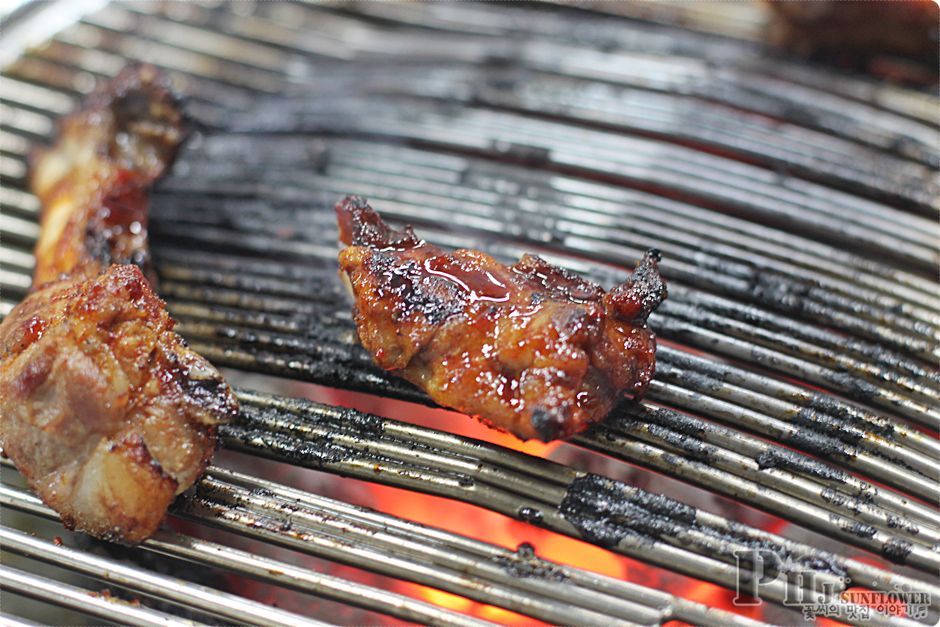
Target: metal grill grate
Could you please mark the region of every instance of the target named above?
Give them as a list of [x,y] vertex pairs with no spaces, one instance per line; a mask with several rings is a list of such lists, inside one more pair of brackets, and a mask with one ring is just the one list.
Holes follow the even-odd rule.
[[[766,586],[766,599],[780,603],[802,584],[841,593],[846,582],[885,591],[905,587],[940,594],[930,580],[940,566],[936,428],[940,395],[940,299],[936,294],[938,196],[936,98],[771,58],[756,44],[560,8],[456,4],[200,4],[111,3],[13,61],[2,76],[0,305],[6,313],[28,289],[38,205],[25,190],[25,155],[99,77],[112,75],[131,57],[168,67],[204,128],[155,195],[151,229],[162,293],[194,348],[220,365],[427,404],[423,394],[375,369],[358,345],[335,274],[336,235],[330,206],[348,191],[366,195],[393,221],[410,222],[437,244],[480,248],[505,259],[531,250],[608,285],[649,245],[662,249],[671,297],[650,321],[661,339],[657,378],[646,403],[625,405],[576,444],[730,497],[839,541],[837,552],[769,533],[635,487],[496,446],[335,407],[241,390],[241,420],[223,431],[224,447],[259,457],[464,501],[694,577],[734,588],[735,550],[763,548],[785,556],[786,571],[815,573],[812,584],[783,579]],[[665,623],[746,624],[748,620],[647,588],[568,567],[221,468],[213,468],[175,515],[249,538],[462,595],[556,624]],[[164,533],[142,548],[411,621],[464,624],[479,622],[415,599],[189,536]],[[262,604],[37,539],[4,525],[3,547],[225,621],[288,624],[315,622]],[[173,615],[111,601],[16,568],[2,567],[2,589],[47,599],[57,590],[61,604],[107,620],[164,625]],[[52,512],[16,485],[2,487],[2,506],[49,518]],[[891,572],[846,555],[863,555],[853,546],[905,567]],[[876,624],[907,624],[907,619],[876,615]],[[538,569],[539,577],[512,576],[521,567]]]

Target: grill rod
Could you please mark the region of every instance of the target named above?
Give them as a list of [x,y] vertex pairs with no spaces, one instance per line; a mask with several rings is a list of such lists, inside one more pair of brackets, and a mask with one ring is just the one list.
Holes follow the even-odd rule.
[[[449,59],[479,62],[495,57],[512,59],[532,67],[564,76],[576,76],[613,83],[634,84],[652,90],[686,94],[704,102],[713,101],[806,126],[935,165],[939,159],[923,137],[935,128],[934,103],[923,95],[915,107],[903,112],[894,105],[911,102],[911,92],[882,87],[881,91],[896,91],[881,101],[886,105],[871,106],[870,83],[814,70],[809,72],[801,65],[790,66],[779,60],[750,59],[737,69],[743,55],[739,45],[728,46],[720,63],[702,64],[703,49],[716,50],[713,39],[687,44],[689,31],[669,29],[670,37],[645,32],[648,27],[617,20],[612,51],[584,50],[578,22],[561,25],[543,41],[529,41],[527,46],[519,45],[521,39],[533,39],[535,22],[530,15],[516,23],[523,36],[471,37],[452,21],[445,35],[426,30],[438,27],[426,13],[413,23],[425,28],[392,32],[364,22],[360,16],[340,17],[328,8],[260,5],[249,20],[236,18],[223,9],[212,11],[193,5],[184,17],[128,2],[125,13],[110,9],[89,17],[88,21],[121,34],[132,31],[136,37],[157,40],[169,37],[175,45],[188,49],[192,56],[226,63],[242,42],[254,46],[263,54],[241,56],[246,66],[281,73],[298,57],[290,54],[279,57],[285,51],[321,58],[355,58],[361,62],[375,56],[432,59],[437,62]],[[217,38],[192,41],[193,26],[209,28]],[[684,58],[650,58],[651,51],[664,48],[663,53]],[[327,43],[311,51],[311,32]],[[865,92],[863,97],[842,95],[852,90]],[[418,49],[413,45],[415,33],[422,35]],[[503,14],[500,21],[507,23],[509,14]],[[677,54],[675,46],[688,47]],[[832,92],[839,85],[843,93]],[[796,87],[801,81],[807,88]]]
[[[598,185],[578,182],[578,192],[592,196],[591,203],[608,203],[616,198],[614,209],[621,210],[625,207],[653,203],[653,214],[633,216],[632,220],[652,220],[661,227],[662,223],[657,221],[657,215],[665,214],[670,216],[665,224],[671,230],[686,230],[691,234],[708,236],[708,242],[724,241],[738,248],[748,245],[748,240],[753,239],[760,242],[754,245],[758,253],[765,254],[776,247],[780,249],[773,255],[776,260],[790,261],[801,258],[801,249],[819,247],[816,243],[808,240],[795,242],[781,248],[769,238],[780,238],[780,233],[718,214],[685,206],[679,214],[672,207],[675,203],[664,199],[623,190],[608,190]],[[412,170],[420,170],[425,186],[430,175],[438,183],[450,179],[466,167],[462,160],[446,159],[439,155],[434,155],[435,161],[431,169],[431,163],[420,159],[420,153],[398,149],[390,156],[393,161],[375,159],[376,153],[387,153],[389,149],[372,144],[368,149],[370,153],[354,165],[367,165],[378,173],[385,168],[400,169],[402,163],[412,163]],[[555,177],[552,183],[553,188],[524,180],[519,171],[504,183],[498,173],[509,167],[504,165],[492,172],[479,172],[476,166],[471,180],[494,181],[489,185],[498,184],[515,186],[524,185],[520,192],[529,195],[547,196],[541,202],[546,203],[550,210],[563,190],[555,190],[562,181]],[[885,267],[857,258],[851,258],[854,270],[840,274],[846,279],[855,283],[866,281],[866,275],[857,271],[862,266],[869,272],[885,274]],[[35,86],[18,82],[16,90],[10,89],[13,94],[18,93],[20,85],[26,85],[27,91],[20,96],[20,100],[30,100],[57,112],[59,107],[54,100],[40,99],[34,92]],[[880,280],[876,288],[886,293],[898,289],[899,283],[914,279],[895,272],[888,272],[885,282]],[[29,145],[25,142],[18,144],[16,136],[5,134],[4,148],[15,150],[17,155],[24,155]],[[342,150],[331,153],[331,161],[342,163],[349,157],[346,153],[356,151],[356,146],[345,143]],[[827,258],[826,268],[829,273],[837,270],[842,266],[832,263],[832,256],[840,256],[837,251],[830,249],[824,251]],[[492,204],[496,206],[512,205],[514,200],[497,195]],[[924,311],[936,318],[937,302],[935,296]],[[584,213],[585,206],[574,207],[569,204],[564,208],[567,214]],[[820,267],[819,258],[811,258],[802,265],[811,269]],[[935,287],[934,283],[924,283],[922,297],[933,293]],[[712,230],[708,224],[724,225],[721,229],[732,229],[725,232],[721,230]],[[460,188],[456,190],[449,190],[445,198],[461,194]],[[592,220],[598,220],[602,214],[591,208]],[[883,303],[885,307],[904,306],[896,301]],[[689,223],[684,215],[691,212],[695,219]],[[741,251],[728,256],[732,259],[741,258]],[[449,162],[455,162],[457,169],[445,167]],[[858,292],[856,286],[855,293],[847,290],[842,293],[850,295]],[[24,164],[20,168],[21,176],[25,171]],[[813,280],[820,280],[818,274],[813,276]],[[599,194],[608,197],[602,199]],[[611,193],[617,194],[613,199]],[[400,175],[405,172],[394,172]]]
[[872,235],[878,235],[876,234],[872,233],[874,234]]
[[[492,574],[484,576],[497,565],[507,573],[525,572],[512,569],[531,564],[532,558],[495,546],[227,470],[213,467],[197,489],[202,495],[184,500],[175,511],[193,520],[264,540],[279,539],[278,543],[322,557],[412,581],[420,581],[413,566],[394,569],[395,558],[422,561],[429,555],[437,555],[430,579],[423,582],[440,588],[445,579],[445,562],[457,555],[474,556],[478,559],[465,563],[462,571],[492,583]],[[660,623],[673,618],[697,623],[708,622],[743,626],[761,624],[743,617],[681,599],[654,589],[538,560],[545,581],[517,577],[513,603],[499,605],[545,619],[564,616],[571,620],[629,620],[645,624]],[[223,568],[281,585],[362,606],[372,598],[383,594],[405,608],[389,613],[392,604],[377,604],[369,608],[410,620],[440,624],[481,624],[468,618],[398,595],[368,588],[362,593],[354,583],[337,579],[327,588],[310,586],[312,578],[333,579],[279,562],[205,541],[163,532],[141,546],[161,553]],[[33,495],[5,486],[0,491],[3,504],[57,521],[57,516]],[[376,542],[370,539],[377,533],[387,533],[400,530],[401,538],[366,561],[355,558],[350,543],[359,548]],[[546,587],[552,596],[568,603],[553,602],[558,609],[548,612],[533,610],[533,599],[545,599]],[[315,514],[320,517],[320,527],[307,526],[303,520]],[[569,608],[590,607],[605,614],[578,613]],[[494,599],[471,589],[471,597],[484,602]],[[407,543],[416,553],[402,552]],[[261,522],[267,516],[271,524]]]
[[[778,439],[781,439],[781,433],[785,434],[789,432],[796,434],[799,431],[792,431],[792,428],[785,425],[780,425],[770,428],[769,432],[764,427],[764,432]],[[741,415],[737,408],[733,407],[726,409],[719,405],[723,413],[732,412],[731,419],[733,421],[739,421]],[[690,404],[694,407],[700,410],[703,406],[707,409],[708,406],[706,397],[696,396],[695,399],[695,403]],[[908,488],[910,486],[911,480],[908,472],[906,476],[903,472],[898,477],[898,482],[903,485],[906,484]],[[708,391],[709,394],[715,394],[714,385],[704,385],[706,386],[699,385],[700,391]],[[855,454],[851,454],[846,458],[846,462],[857,465],[859,463],[858,458]],[[662,367],[661,372],[668,372],[668,366],[669,362],[661,359]],[[722,378],[726,378],[731,371],[725,369],[719,373]],[[209,337],[215,337],[215,331],[210,331],[205,334],[201,334],[197,333],[197,335],[206,335]],[[230,358],[228,358],[228,362],[226,362],[226,357],[215,357],[213,358],[221,359],[223,363],[232,363]],[[831,423],[821,423],[819,427],[827,427],[831,429]],[[676,397],[673,392],[673,398],[669,400],[674,403],[676,398],[681,399],[685,397],[681,396]],[[925,459],[924,463],[925,467],[930,467],[931,461]],[[904,439],[914,439],[908,437],[914,434],[903,433]],[[671,359],[675,359],[675,355],[679,355],[679,353],[673,351]],[[695,359],[687,355],[684,359],[696,361]],[[761,403],[759,396],[756,401],[751,401],[754,403]],[[891,431],[886,431],[883,435],[891,435]],[[738,371],[739,376],[746,374],[742,371]],[[777,390],[770,390],[779,395],[779,389]],[[757,427],[760,429],[760,419],[758,419]],[[740,393],[738,393],[738,397],[734,400],[740,400]],[[881,436],[874,441],[882,441]],[[170,287],[170,285],[165,283],[164,288]],[[704,364],[704,360],[696,360]],[[174,313],[179,313],[174,307]],[[214,350],[213,355],[218,352],[218,350]],[[240,364],[236,362],[236,365],[240,365],[244,366],[244,364]],[[878,469],[877,465],[871,468]],[[798,392],[797,388],[793,388],[794,390]],[[364,360],[360,359],[360,363]],[[721,389],[727,389],[727,385],[726,387]],[[770,402],[766,400],[762,402]],[[736,445],[740,446],[740,442]],[[863,463],[865,458],[862,458]],[[194,329],[190,329],[191,332]],[[669,350],[664,348],[663,350]],[[207,348],[202,350],[208,350]]]
[[[799,367],[798,362],[797,365],[791,367],[796,369],[795,375],[801,374],[812,380],[835,386],[839,389],[853,389],[857,391],[862,390],[868,395],[873,395],[877,398],[884,396],[884,403],[891,404],[893,399],[897,400],[897,397],[878,389],[866,388],[860,388],[850,380],[845,380],[845,376],[830,375],[826,369]],[[907,415],[915,414],[919,416],[920,412],[924,411],[924,406],[915,404],[904,403],[901,407]],[[745,351],[749,356],[754,354],[754,349],[748,346],[737,344],[740,348],[735,352]],[[773,361],[772,353],[765,349],[762,354],[768,355],[763,359]],[[685,332],[694,334],[694,330],[684,326]],[[930,420],[931,414],[930,410],[926,410],[928,414],[926,420]],[[736,342],[732,341],[728,343],[734,346]]]
[[[192,609],[238,623],[259,624],[273,624],[297,626],[318,626],[327,624],[306,618],[263,604],[187,581],[153,573],[146,570],[45,541],[6,527],[0,527],[0,539],[5,550],[82,573],[88,576]],[[5,501],[7,490],[4,486],[2,494]]]
[[[785,405],[766,396],[751,394],[719,382],[733,374],[741,378],[760,378],[743,371],[720,370],[710,365],[711,371],[699,372],[693,380],[687,364],[707,365],[708,362],[662,347],[660,377],[680,381],[687,389],[698,390],[698,395],[690,396],[681,389],[656,387],[661,399],[687,406],[698,411],[711,412],[734,424],[742,425],[742,418],[747,418],[749,427],[779,440],[790,441],[805,446],[812,444],[811,450],[829,456],[840,454],[844,463],[856,470],[860,468],[892,484],[930,497],[935,485],[926,479],[919,481],[907,471],[884,463],[880,458],[861,455],[857,449],[834,448],[821,436],[807,440],[798,428],[784,422],[778,422],[768,416],[742,412],[741,407],[751,406],[759,411],[781,416],[791,422],[795,416],[801,416],[805,426],[831,431],[835,423],[830,419],[814,425],[813,420],[800,412],[798,405]],[[896,445],[890,445],[886,437],[902,437],[913,445],[930,441],[917,436],[916,432],[899,431],[896,436],[890,425],[881,425],[875,432],[879,437],[866,436],[864,427],[871,429],[871,425],[864,424],[861,433],[850,426],[838,427],[843,433],[835,433],[853,447],[863,437],[873,443],[874,451],[913,463],[929,474],[935,462],[929,458],[918,456]],[[185,322],[182,330],[192,337],[211,339],[219,337],[219,332],[210,328],[204,331],[205,322],[193,322],[193,315],[209,321],[223,320],[231,324],[237,320],[231,312],[223,314],[211,311],[203,311],[192,305],[173,306],[173,313]],[[180,292],[175,283],[165,282],[163,288],[164,292],[185,298],[192,297],[192,293]],[[796,402],[806,402],[806,394],[791,386],[790,393]],[[288,344],[294,350],[315,349],[305,342],[301,345],[294,341]],[[768,392],[779,397],[784,386],[780,384],[775,388],[765,383]],[[245,339],[257,333],[247,329],[238,333]],[[735,406],[709,398],[714,396],[734,401]],[[679,362],[685,370],[677,370],[669,365]],[[230,357],[217,357],[224,363],[232,363]],[[671,394],[663,396],[663,390],[672,390]],[[365,368],[367,362],[359,359]],[[234,365],[246,366],[239,362]]]
[[[890,321],[891,317],[891,315],[885,312],[882,312],[878,315],[883,318],[887,316],[886,320]],[[552,204],[547,202],[546,207],[547,210],[551,210],[552,206]],[[890,304],[892,303],[885,303],[885,306],[894,306]],[[899,303],[895,302],[894,304],[895,306]],[[839,302],[837,301],[832,301],[835,302]]]
[[[163,627],[183,625],[202,625],[197,623],[143,607],[137,607],[119,599],[112,599],[92,591],[49,579],[6,566],[0,565],[0,590],[10,592],[84,613],[108,621],[147,627]],[[0,614],[0,620],[5,626],[36,625],[5,614]],[[0,533],[5,533],[8,528],[0,526]]]
[[[369,416],[367,436],[352,424],[359,413],[295,399],[282,399],[245,391],[239,393],[243,408],[241,424],[227,427],[222,435],[228,447],[339,474],[467,501],[525,521],[529,519],[523,508],[543,513],[539,525],[577,537],[582,536],[557,508],[581,493],[584,475],[554,463],[436,431]],[[854,561],[842,559],[746,526],[732,524],[722,518],[689,508],[700,530],[712,529],[717,534],[709,538],[694,530],[680,532],[682,546],[707,545],[712,556],[726,555],[736,541],[766,541],[794,559],[816,556],[844,568],[855,583],[887,590],[894,583],[922,586],[927,584]],[[611,549],[724,585],[734,586],[732,572],[721,564],[651,538],[640,540],[627,536]],[[608,480],[598,481],[621,495],[616,502],[635,502],[644,492]],[[656,503],[674,503],[655,496],[653,508],[644,515],[655,520]],[[550,481],[543,497],[538,487],[540,479]],[[772,596],[780,601],[783,588],[773,588]],[[415,451],[414,446],[432,446],[430,451]],[[482,468],[474,460],[486,452]],[[525,477],[513,478],[515,466]],[[668,530],[660,539],[671,543]],[[677,522],[675,512],[667,516],[672,523]],[[519,486],[519,491],[509,495],[504,493]],[[464,448],[470,460],[457,453]],[[820,572],[818,583],[829,578]],[[498,472],[486,464],[498,464]],[[381,436],[374,434],[381,424]],[[376,463],[383,471],[375,473]],[[603,514],[593,510],[591,516]]]
[[[674,311],[679,305],[664,306],[664,313],[655,317],[667,338],[671,328],[676,338],[687,343],[697,344],[707,350],[727,351],[729,355],[747,360],[755,359],[757,363],[866,400],[932,427],[940,417],[935,409],[918,400],[920,396],[935,397],[928,379],[926,384],[905,382],[903,376],[893,373],[883,374],[878,386],[868,384],[834,368],[790,357],[775,350],[723,334],[719,335],[690,322],[675,321],[670,328],[664,324],[665,314]],[[192,226],[169,222],[156,223],[153,230],[166,240],[194,240],[213,248],[225,247],[227,251],[262,255],[284,253],[289,244],[276,237],[267,237],[263,234],[249,235],[248,224],[218,228],[200,223],[199,234],[194,234]],[[329,257],[335,245],[330,241],[330,227],[320,224],[319,228],[310,226],[312,241],[298,242],[298,253],[302,246],[304,256]],[[524,247],[516,243],[486,243],[463,236],[459,241],[495,253],[501,257],[509,257],[521,250],[539,249],[536,242]],[[560,253],[553,248],[550,257],[596,278],[601,278],[596,272],[598,267],[580,263],[592,273],[578,267],[578,259]],[[739,322],[729,321],[722,326],[741,333],[743,329],[758,341],[771,342],[755,327],[750,329]],[[812,360],[822,352],[809,344],[789,340],[790,350],[807,352]],[[448,244],[445,233],[424,226],[422,232],[439,243]],[[854,361],[856,370],[872,377],[876,371],[866,369],[861,362]],[[823,360],[842,368],[834,353],[827,353]],[[396,207],[390,207],[388,215],[397,215]],[[914,385],[916,392],[904,390]],[[272,212],[270,218],[277,216],[277,212]],[[931,352],[937,348],[932,342]],[[722,319],[712,316],[713,321]],[[664,270],[670,266],[666,261]],[[490,233],[495,236],[495,227]]]
[[[386,614],[405,620],[428,624],[447,624],[473,626],[490,624],[401,595],[301,568],[290,564],[208,541],[165,531],[161,531],[140,546],[146,550],[223,569],[259,580]],[[3,505],[51,520],[59,521],[58,515],[45,505],[32,493],[5,485],[0,488],[0,501]],[[31,556],[24,548],[23,555]],[[151,593],[156,598],[164,598],[159,595]],[[192,608],[202,610],[197,605]]]

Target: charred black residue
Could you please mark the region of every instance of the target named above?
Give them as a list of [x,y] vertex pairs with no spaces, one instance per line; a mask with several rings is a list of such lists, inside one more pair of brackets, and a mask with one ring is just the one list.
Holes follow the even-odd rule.
[[864,432],[837,419],[827,414],[816,411],[803,406],[793,417],[793,423],[819,431],[850,444],[856,444],[864,439]]
[[857,457],[858,451],[853,447],[848,446],[842,441],[812,430],[804,428],[799,428],[793,432],[786,435],[781,439],[783,443],[788,444],[814,455],[824,458],[839,459],[846,461],[852,461]]
[[265,429],[257,429],[231,425],[220,428],[220,434],[227,443],[234,443],[237,448],[271,454],[285,460],[315,468],[323,468],[344,461],[354,453],[348,448],[334,443],[332,437],[326,436],[312,440],[287,435]]
[[[774,562],[781,572],[802,571],[809,569],[841,577],[847,574],[837,556],[818,550],[804,555],[792,553],[785,545],[755,533],[751,527],[730,521],[721,526],[711,526],[699,522],[699,513],[696,508],[669,498],[627,486],[606,478],[590,474],[573,481],[559,508],[564,518],[575,527],[585,539],[600,546],[613,547],[628,536],[650,542],[668,538],[669,542],[691,540],[705,550],[733,559],[742,547],[754,552],[775,555]],[[693,541],[694,535],[702,539]]]
[[780,448],[768,448],[759,455],[756,460],[760,470],[779,468],[834,481],[844,482],[848,479],[845,472],[831,467],[814,459],[788,449]]
[[220,421],[229,421],[235,417],[237,410],[237,405],[228,386],[218,373],[214,371],[211,376],[198,378],[191,373],[185,373],[177,379],[181,389],[188,399],[210,412]]
[[856,521],[852,521],[850,522],[843,519],[839,526],[841,530],[848,533],[864,539],[871,538],[877,533],[877,529],[873,526]]
[[[254,394],[243,395],[244,401],[236,424],[223,426],[219,432],[227,446],[314,469],[327,469],[344,472],[370,480],[386,467],[407,465],[409,469],[400,471],[417,476],[432,469],[428,466],[378,452],[369,443],[390,442],[417,450],[436,451],[433,447],[419,443],[393,439],[385,434],[385,419],[346,408],[332,407],[298,399],[269,398],[277,401],[277,405],[265,405],[263,400],[259,402]],[[473,487],[475,480],[470,474],[453,472],[449,474],[461,487]],[[361,467],[372,469],[367,478],[362,476]]]
[[695,370],[719,381],[724,381],[730,370],[729,366],[716,362],[707,360],[677,351],[670,351],[668,361],[669,363],[686,370]]
[[677,378],[691,387],[698,391],[712,394],[721,392],[725,385],[721,380],[712,377],[695,371],[687,370],[681,373]]
[[530,420],[532,426],[542,440],[548,442],[557,438],[563,433],[567,420],[565,412],[558,408],[550,407],[534,407]]
[[673,431],[656,424],[649,424],[647,428],[651,435],[668,444],[682,451],[690,459],[709,463],[714,455],[718,451],[715,447],[700,440],[682,433]]
[[549,164],[552,158],[551,151],[547,148],[539,146],[524,144],[516,142],[494,141],[491,144],[490,150],[501,158],[505,159],[512,162],[531,167],[541,167]]
[[541,526],[543,522],[543,515],[541,511],[535,508],[529,507],[521,507],[518,511],[519,518],[525,522],[535,525]]
[[560,566],[543,560],[536,556],[534,548],[531,544],[521,543],[514,554],[494,557],[493,561],[513,577],[520,578],[535,578],[548,581],[561,582],[567,581],[569,577]]
[[886,438],[893,439],[895,432],[894,426],[889,421],[882,421],[866,420],[860,415],[858,410],[843,402],[830,396],[815,393],[808,402],[807,407],[812,410],[831,416],[838,420],[842,420],[862,430],[876,434]]
[[888,527],[893,529],[897,528],[902,529],[907,533],[911,535],[916,535],[920,533],[920,526],[904,517],[893,514],[888,514],[886,518]]
[[849,511],[854,514],[860,513],[862,509],[871,505],[874,499],[874,494],[870,491],[866,490],[862,491],[856,496],[850,496],[837,491],[831,488],[825,488],[820,493],[820,497],[826,502]]
[[826,371],[822,374],[829,383],[841,390],[853,400],[861,402],[869,402],[881,395],[881,390],[878,386],[863,380],[846,372],[830,371]]
[[615,546],[625,537],[632,535],[656,539],[666,535],[674,535],[694,522],[697,509],[664,496],[634,489],[591,473],[573,481],[559,507],[561,515],[578,530],[581,535],[593,543],[607,547]]
[[885,558],[894,563],[901,564],[906,563],[907,558],[913,550],[913,544],[907,541],[895,539],[891,539],[883,544],[881,549],[881,553]]
[[754,267],[748,284],[750,296],[759,302],[778,310],[782,310],[792,313],[800,313],[804,311],[808,300],[807,296],[815,286],[809,283],[768,270]]

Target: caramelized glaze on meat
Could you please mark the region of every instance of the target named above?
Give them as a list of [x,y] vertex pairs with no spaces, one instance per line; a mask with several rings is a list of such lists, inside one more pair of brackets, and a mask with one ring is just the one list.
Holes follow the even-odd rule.
[[148,191],[151,185],[170,165],[183,138],[184,130],[181,110],[163,75],[150,65],[130,66],[115,78],[106,90],[92,95],[81,110],[63,119],[56,145],[33,154],[30,186],[42,203],[42,229],[35,253],[34,288],[69,275],[96,276],[113,263],[139,265],[152,282],[147,243]]
[[646,324],[647,317],[667,295],[657,269],[658,251],[649,251],[629,280],[610,291],[530,254],[508,268],[482,252],[467,250],[446,252],[417,238],[409,226],[400,232],[389,228],[363,199],[349,196],[336,206],[341,241],[349,246],[339,253],[340,268],[350,282],[355,300],[355,320],[361,342],[380,366],[423,388],[435,402],[476,416],[488,424],[524,438],[554,439],[571,436],[604,417],[623,393],[638,397],[646,391],[655,369],[655,337]]
[[114,265],[96,278],[56,281],[27,296],[0,325],[0,403],[3,449],[47,504],[59,512],[67,526],[75,526],[98,537],[134,542],[145,539],[157,528],[173,498],[197,479],[213,454],[216,424],[235,413],[234,400],[218,372],[172,331],[174,323],[136,265]]
[[146,224],[150,184],[168,167],[183,136],[180,111],[160,74],[149,66],[132,66],[120,74],[105,91],[90,98],[83,109],[65,120],[57,143],[34,159],[32,187],[43,203],[42,226],[32,293],[0,323],[0,445],[41,498],[60,514],[65,524],[102,538],[131,543],[142,541],[157,529],[171,501],[199,477],[215,450],[216,426],[236,415],[236,399],[217,371],[172,331],[174,324],[139,266],[147,267]]

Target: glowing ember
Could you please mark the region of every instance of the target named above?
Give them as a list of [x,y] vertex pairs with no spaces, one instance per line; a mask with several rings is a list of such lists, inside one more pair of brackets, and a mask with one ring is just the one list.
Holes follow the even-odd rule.
[[[397,516],[472,537],[514,550],[522,543],[532,544],[537,555],[545,559],[667,591],[678,596],[757,619],[763,615],[762,607],[737,607],[732,604],[734,592],[709,583],[672,573],[571,538],[468,504],[387,486],[367,484],[371,502],[360,503]],[[564,443],[523,442],[511,435],[493,430],[463,415],[444,410],[427,408],[397,401],[337,390],[304,386],[306,395],[334,404],[349,407],[379,415],[407,420],[412,423],[494,443],[515,450],[546,458],[561,447],[571,447]],[[533,619],[452,594],[408,582],[397,582],[397,591],[460,612],[508,625],[530,625],[543,624]]]

